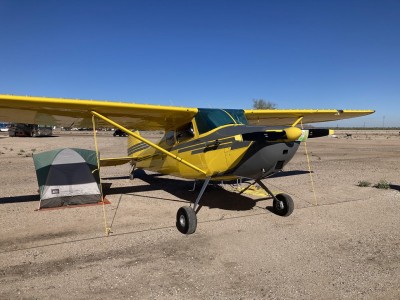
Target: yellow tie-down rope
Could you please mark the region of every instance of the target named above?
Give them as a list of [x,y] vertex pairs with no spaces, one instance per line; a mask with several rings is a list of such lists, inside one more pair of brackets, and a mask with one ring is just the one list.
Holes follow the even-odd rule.
[[92,119],[94,138],[95,146],[97,162],[97,169],[99,173],[99,177],[100,189],[102,200],[102,204],[104,223],[105,233],[107,237],[111,233],[111,229],[112,228],[108,227],[107,220],[105,205],[104,197],[103,195],[101,178],[100,173],[100,161],[98,148],[96,132],[95,116],[93,115],[92,114]]
[[[307,147],[307,143],[308,142],[304,141],[304,146],[307,159],[309,173],[310,175],[310,179],[313,193],[314,197],[315,205],[318,205],[318,203],[315,191],[314,182],[312,174],[310,158],[309,157]],[[302,119],[299,121],[301,122],[301,126],[302,130],[304,129],[303,126]]]

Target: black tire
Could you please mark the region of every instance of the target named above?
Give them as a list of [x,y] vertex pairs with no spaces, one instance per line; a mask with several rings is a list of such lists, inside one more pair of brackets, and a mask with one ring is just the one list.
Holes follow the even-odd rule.
[[184,234],[191,234],[195,232],[196,231],[197,223],[197,217],[195,212],[192,208],[188,206],[185,206],[180,208],[177,212],[176,219],[176,226],[179,231]]
[[287,194],[282,193],[276,195],[277,200],[273,199],[273,208],[276,215],[287,217],[291,215],[294,209],[294,203],[292,197]]

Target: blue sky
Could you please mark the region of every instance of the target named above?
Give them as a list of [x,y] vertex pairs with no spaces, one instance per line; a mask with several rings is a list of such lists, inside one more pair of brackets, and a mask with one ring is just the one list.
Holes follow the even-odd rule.
[[400,0],[297,1],[224,1],[220,0],[184,1],[117,1],[59,1],[0,0],[0,93],[134,102],[139,103],[200,107],[251,108],[253,99],[260,98],[276,103],[278,108],[376,109],[376,114],[363,118],[338,122],[339,126],[400,126]]

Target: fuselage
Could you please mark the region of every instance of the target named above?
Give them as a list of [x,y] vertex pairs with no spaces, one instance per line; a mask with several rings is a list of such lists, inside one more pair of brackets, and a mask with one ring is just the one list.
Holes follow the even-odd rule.
[[[292,158],[297,150],[300,142],[296,141],[284,142],[268,141],[264,136],[267,131],[273,129],[281,129],[262,126],[251,126],[244,124],[246,120],[238,109],[229,114],[226,110],[203,110],[202,118],[196,117],[188,124],[177,130],[168,130],[157,145],[203,170],[207,173],[202,175],[197,171],[162,153],[133,138],[129,138],[128,154],[135,158],[136,167],[150,170],[179,177],[199,179],[209,177],[215,180],[230,180],[243,177],[257,179],[275,172],[279,172]],[[218,122],[217,118],[224,118],[222,122]],[[228,119],[223,114],[228,115]]]

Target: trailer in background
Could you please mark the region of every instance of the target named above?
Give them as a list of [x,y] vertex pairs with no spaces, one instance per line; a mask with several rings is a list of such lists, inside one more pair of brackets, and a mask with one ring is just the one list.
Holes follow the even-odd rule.
[[9,123],[0,123],[0,132],[6,132],[8,131]]
[[46,125],[29,124],[17,123],[11,123],[13,124],[9,124],[8,132],[10,137],[20,136],[29,137],[50,136],[52,136],[52,130],[53,130],[52,126]]

